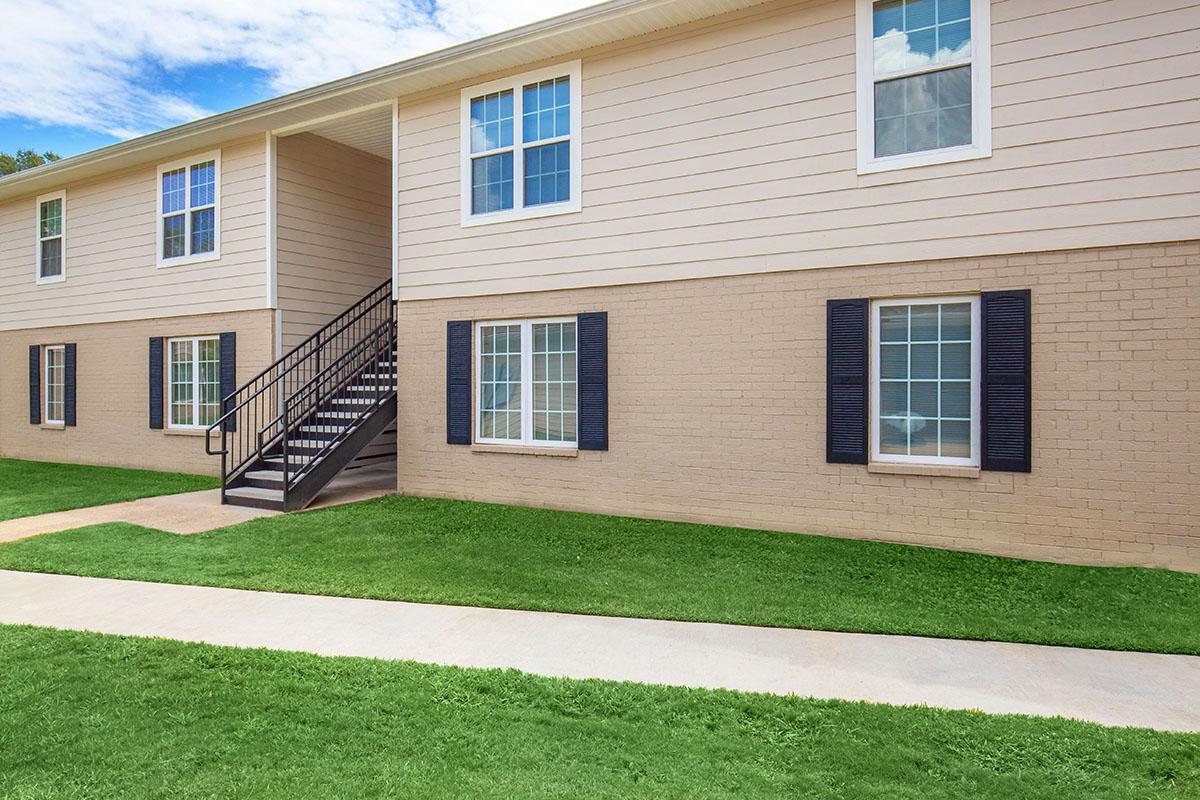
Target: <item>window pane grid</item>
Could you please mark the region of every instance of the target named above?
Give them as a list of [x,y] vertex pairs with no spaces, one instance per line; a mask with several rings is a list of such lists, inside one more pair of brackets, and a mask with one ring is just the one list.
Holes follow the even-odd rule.
[[551,80],[547,80],[524,86],[522,99],[523,129],[523,142],[530,143],[570,135],[570,90],[569,77],[565,76]]
[[220,417],[220,357],[219,338],[214,336],[170,340],[168,347],[168,368],[169,424],[173,426],[208,426]]
[[874,123],[874,148],[876,157],[886,157],[972,144],[972,88],[970,0],[884,0],[873,4]]
[[485,95],[471,100],[470,136],[472,153],[480,153],[513,146],[513,90],[506,90]]
[[513,208],[513,152],[507,152],[476,158],[471,161],[472,177],[472,214],[492,213]]
[[[471,193],[462,200],[472,217],[569,202],[572,196],[572,153],[570,142],[572,131],[571,75],[564,75],[531,83],[513,82],[512,87],[473,97],[466,101],[468,114],[463,167],[467,172],[463,190]],[[518,122],[522,129],[518,132],[513,129]]]
[[46,376],[45,381],[46,397],[45,412],[47,423],[63,423],[65,419],[65,349],[59,345],[45,348],[45,358]]
[[557,323],[534,323],[533,328],[533,438],[537,441],[574,442],[576,438],[576,371],[575,322]]
[[522,374],[521,366],[522,340],[520,325],[495,325],[481,327],[480,400],[480,438],[521,441],[522,437],[522,400],[521,396]]
[[570,197],[570,141],[565,141],[525,150],[524,198],[526,206],[568,201]]
[[970,458],[972,450],[971,383],[971,303],[946,303],[903,306],[891,305],[880,308],[879,453],[892,455]]
[[215,252],[217,236],[217,163],[214,158],[161,173],[161,202],[161,258],[165,260]]
[[39,217],[40,221],[39,230],[39,238],[44,239],[60,236],[62,232],[62,201],[60,197],[52,200],[45,201],[41,204]]

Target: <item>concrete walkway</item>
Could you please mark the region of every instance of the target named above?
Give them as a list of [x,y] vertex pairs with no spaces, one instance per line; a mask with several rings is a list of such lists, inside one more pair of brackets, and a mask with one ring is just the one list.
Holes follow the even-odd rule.
[[[229,526],[260,517],[277,515],[283,512],[220,504],[220,491],[215,489],[161,496],[0,521],[0,543],[102,523],[125,522],[180,534],[192,534]],[[346,471],[333,480],[306,511],[378,497],[396,491],[395,464],[385,464]]]
[[867,635],[489,609],[299,595],[0,571],[0,622],[231,645],[415,661],[468,667],[513,668],[542,675],[616,680],[987,711],[1073,717],[1109,725],[1154,727],[1165,730],[1200,731],[1200,657],[1178,656],[898,636]]

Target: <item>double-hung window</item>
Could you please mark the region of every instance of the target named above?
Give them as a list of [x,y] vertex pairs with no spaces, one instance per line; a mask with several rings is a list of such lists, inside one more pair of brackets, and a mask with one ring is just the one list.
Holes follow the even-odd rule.
[[50,283],[65,280],[65,241],[66,197],[64,191],[37,197],[37,283]]
[[577,362],[576,317],[477,323],[476,327],[477,379],[476,391],[477,413],[476,442],[488,444],[514,444],[575,447],[577,440]]
[[44,367],[44,420],[47,425],[65,425],[66,395],[66,367],[65,348],[62,344],[43,347]]
[[990,87],[990,0],[857,0],[858,50],[858,171],[870,172],[989,156],[991,152]]
[[575,62],[463,90],[461,94],[461,197],[463,226],[580,211],[580,62]]
[[212,153],[161,166],[158,170],[158,262],[160,266],[213,259],[219,256],[220,153]]
[[220,349],[218,336],[201,336],[172,339],[168,340],[168,372],[169,408],[168,426],[178,428],[201,428],[212,424],[220,415]]
[[882,461],[970,466],[980,465],[980,371],[979,296],[876,300],[871,309],[873,391],[871,395],[872,460]]

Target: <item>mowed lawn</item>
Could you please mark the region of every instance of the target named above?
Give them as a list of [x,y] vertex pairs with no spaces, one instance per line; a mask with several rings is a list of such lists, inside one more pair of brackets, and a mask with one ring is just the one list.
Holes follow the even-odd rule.
[[16,798],[482,798],[842,798],[1105,799],[1194,797],[1200,782],[1200,736],[1103,727],[1070,721],[537,677],[512,671],[486,671],[231,648],[0,625],[0,795]]
[[0,568],[290,592],[538,610],[1066,645],[1200,655],[1200,575],[1138,568],[1094,568],[1009,559],[900,545],[467,502],[393,496],[337,508],[257,520],[188,538],[125,524],[110,524],[41,536],[0,547]]
[[216,478],[195,475],[0,458],[0,520],[22,517],[150,497],[212,488],[220,484]]

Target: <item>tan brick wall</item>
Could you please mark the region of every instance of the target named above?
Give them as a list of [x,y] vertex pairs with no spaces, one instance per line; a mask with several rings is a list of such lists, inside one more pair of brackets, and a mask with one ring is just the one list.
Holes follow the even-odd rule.
[[[0,332],[0,456],[208,474],[219,474],[219,457],[206,456],[202,437],[175,434],[148,428],[148,339],[153,336],[175,337],[236,331],[238,383],[247,381],[273,361],[274,336],[273,311],[264,310]],[[28,346],[35,344],[56,344],[77,342],[77,427],[54,430],[28,423]]]
[[[895,541],[1069,562],[1154,565],[1200,570],[1200,242],[1168,244],[848,268],[400,304],[399,481],[402,492]],[[983,473],[978,479],[876,474],[861,466],[825,464],[825,301],[832,298],[971,292],[1031,287],[1033,295],[1033,473]],[[445,324],[447,320],[563,314],[602,309],[610,315],[610,451],[567,458],[487,453],[445,444]]]

